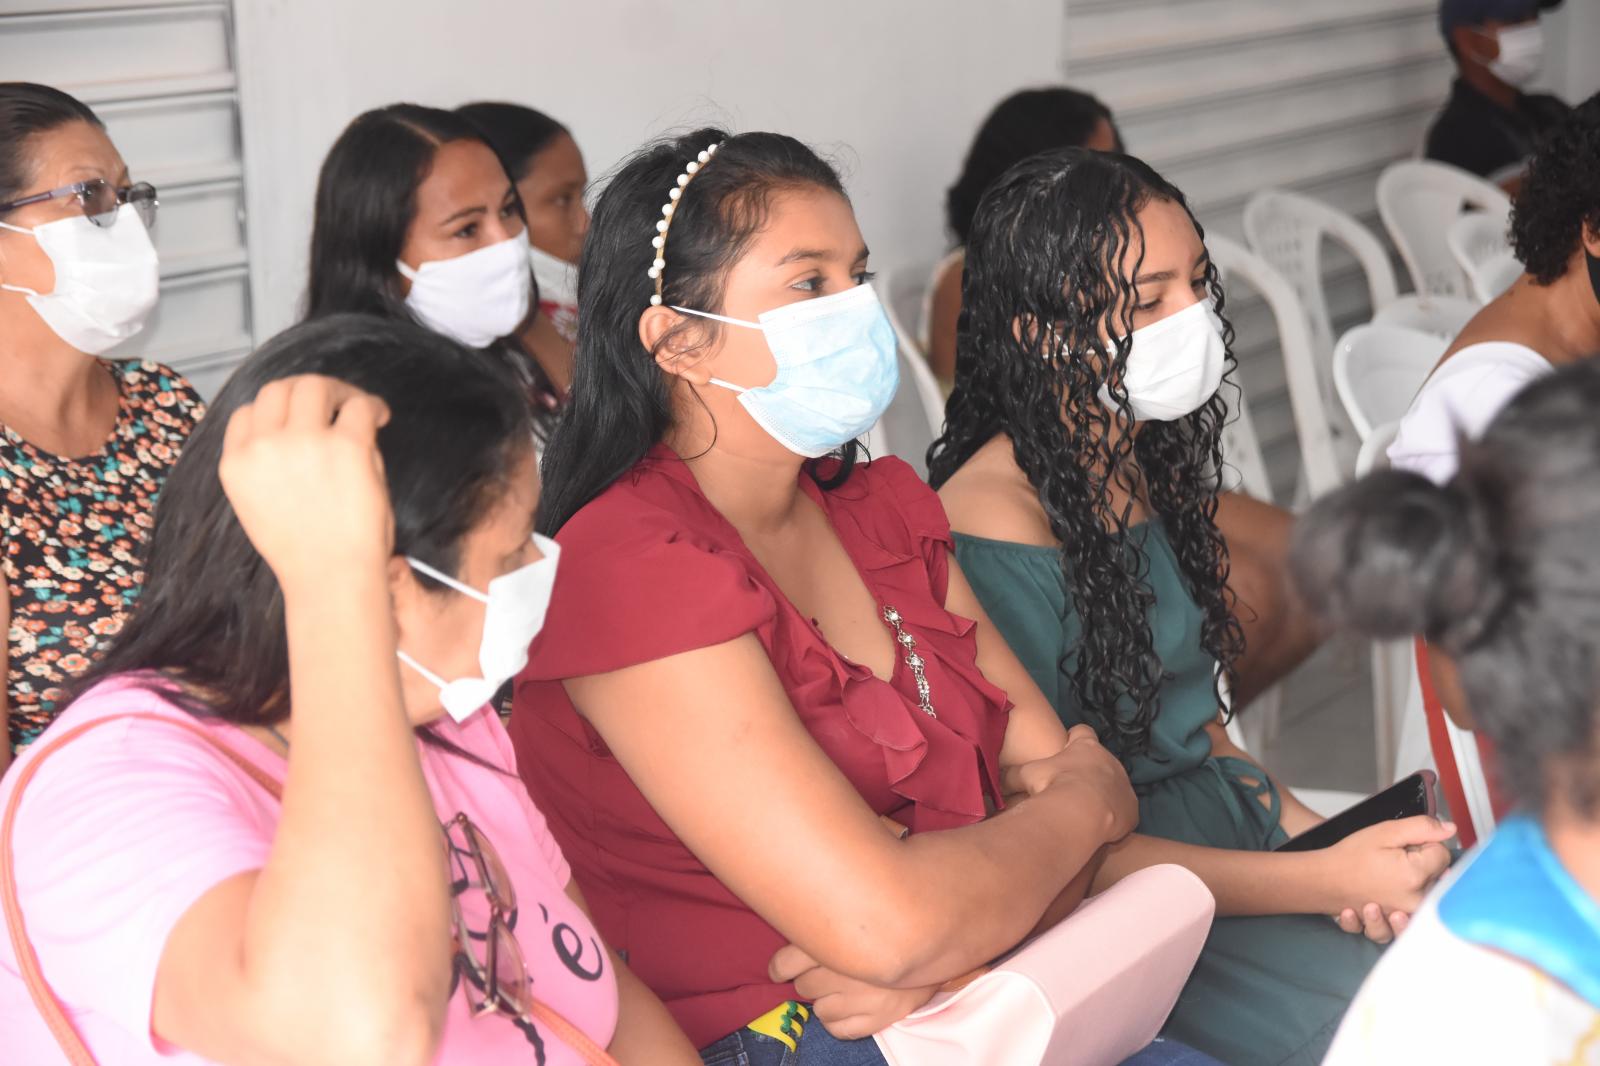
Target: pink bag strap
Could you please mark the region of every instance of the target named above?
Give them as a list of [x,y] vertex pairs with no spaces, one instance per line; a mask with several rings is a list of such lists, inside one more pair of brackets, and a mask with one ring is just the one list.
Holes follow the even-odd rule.
[[[13,848],[13,830],[22,792],[47,757],[72,740],[103,725],[120,720],[154,720],[188,730],[221,753],[272,796],[281,801],[282,785],[266,772],[196,723],[148,711],[102,717],[71,728],[30,754],[28,765],[21,770],[0,821],[0,904],[18,968],[36,1008],[72,1066],[98,1066],[43,975],[37,955],[28,939],[21,911]],[[618,1066],[616,1059],[557,1011],[535,998],[530,1013],[581,1056],[589,1066]]]
[[71,728],[33,753],[19,775],[0,821],[0,903],[3,907],[6,927],[21,976],[36,1007],[72,1066],[96,1066],[96,1061],[43,976],[36,953],[27,936],[20,905],[13,847],[13,830],[23,791],[46,758],[77,737],[111,722],[130,719],[155,720],[188,730],[221,752],[274,797],[281,797],[281,786],[271,776],[220,741],[196,723],[148,712],[103,717]]

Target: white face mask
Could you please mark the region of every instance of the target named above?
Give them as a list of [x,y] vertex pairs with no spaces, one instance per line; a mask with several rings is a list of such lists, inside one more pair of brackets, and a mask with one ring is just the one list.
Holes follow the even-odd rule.
[[529,258],[534,277],[537,282],[541,301],[568,306],[577,305],[577,266],[529,244]]
[[[1131,414],[1136,421],[1172,421],[1186,416],[1198,409],[1216,393],[1223,375],[1226,353],[1220,323],[1206,300],[1131,333],[1131,346],[1122,375]],[[1099,391],[1100,400],[1114,412],[1119,409],[1104,384]]]
[[99,355],[139,332],[159,295],[159,261],[147,229],[133,204],[120,205],[110,226],[98,226],[80,214],[27,229],[0,222],[0,228],[32,234],[55,268],[54,291],[43,295],[29,288],[0,283],[0,289],[26,294],[28,302],[48,327],[70,346],[88,355]]
[[445,680],[402,650],[397,652],[399,659],[439,688],[442,706],[457,723],[465,720],[489,702],[498,690],[526,664],[530,645],[543,627],[554,585],[560,552],[559,544],[536,533],[531,538],[543,555],[543,559],[490,580],[486,594],[414,558],[406,558],[411,567],[461,593],[487,604],[479,652],[480,676]]
[[823,456],[867,432],[887,410],[899,386],[897,343],[894,330],[872,286],[863,284],[826,297],[793,303],[761,314],[755,323],[682,307],[673,310],[762,331],[776,364],[776,377],[765,386],[745,387],[713,377],[710,383],[739,393],[740,403],[767,433],[791,451],[812,458]]
[[531,287],[526,230],[518,235],[454,258],[423,262],[416,270],[397,260],[398,271],[413,282],[405,303],[424,325],[471,348],[483,348],[512,333],[528,315]]
[[1507,85],[1520,88],[1530,83],[1543,68],[1544,40],[1541,24],[1536,20],[1525,24],[1499,29],[1496,33],[1499,51],[1498,57],[1488,63],[1488,70]]

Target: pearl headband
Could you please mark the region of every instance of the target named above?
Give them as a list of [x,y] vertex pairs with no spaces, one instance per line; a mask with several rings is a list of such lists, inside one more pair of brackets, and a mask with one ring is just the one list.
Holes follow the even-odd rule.
[[691,179],[715,154],[721,142],[710,145],[698,154],[697,158],[687,164],[685,171],[677,177],[675,187],[669,191],[669,200],[662,208],[662,218],[656,224],[657,235],[651,240],[655,253],[652,264],[647,273],[654,282],[655,290],[649,301],[653,307],[663,304],[663,279],[665,247],[670,224],[685,187]]

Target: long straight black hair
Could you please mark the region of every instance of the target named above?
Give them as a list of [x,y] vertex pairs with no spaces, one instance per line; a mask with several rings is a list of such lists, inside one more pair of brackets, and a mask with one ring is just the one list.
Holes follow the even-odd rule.
[[[1154,601],[1145,557],[1130,533],[1129,510],[1111,508],[1111,481],[1136,463],[1154,515],[1168,533],[1185,581],[1204,615],[1200,643],[1218,661],[1217,698],[1245,644],[1229,590],[1227,546],[1215,523],[1222,464],[1220,441],[1228,410],[1222,390],[1186,418],[1133,427],[1122,377],[1130,351],[1135,294],[1128,278],[1137,276],[1144,249],[1137,213],[1154,198],[1188,208],[1182,193],[1140,159],[1073,147],[1037,156],[1013,168],[982,198],[968,243],[958,331],[956,376],[944,433],[928,451],[930,482],[939,487],[985,443],[1001,433],[1011,437],[1016,462],[1034,488],[1056,538],[1069,603],[1082,622],[1082,644],[1063,654],[1060,665],[1081,708],[1111,746],[1125,756],[1145,752],[1167,677],[1154,645],[1148,613]],[[1206,286],[1220,316],[1224,299],[1214,264],[1206,264]],[[1233,369],[1232,329],[1224,317],[1227,372]],[[1121,408],[1114,417],[1098,397],[1103,385]]]
[[233,374],[193,433],[164,485],[147,548],[145,584],[135,608],[109,649],[74,689],[82,693],[102,677],[139,671],[158,671],[186,708],[240,724],[270,724],[287,716],[288,657],[283,600],[277,581],[242,529],[221,486],[217,470],[229,417],[271,381],[309,372],[337,378],[385,400],[392,416],[377,436],[394,517],[394,551],[453,574],[459,565],[459,544],[500,499],[518,463],[531,453],[531,418],[512,381],[496,365],[425,327],[375,316],[329,315],[293,327],[268,342]]
[[[672,218],[670,251],[663,280],[665,302],[720,313],[726,276],[766,221],[771,196],[787,189],[814,187],[845,195],[835,169],[799,140],[775,133],[729,134],[721,129],[707,128],[645,147],[621,165],[596,203],[579,269],[579,326],[573,386],[568,407],[543,457],[539,528],[549,536],[662,440],[673,423],[670,382],[638,337],[639,320],[655,289],[647,272],[656,254],[651,242],[677,176],[711,144],[722,146],[684,191]],[[827,488],[847,479],[860,447],[853,440],[838,451],[843,465],[823,478],[815,461],[806,467]],[[717,323],[696,319],[673,329],[701,329],[709,339],[717,336]]]

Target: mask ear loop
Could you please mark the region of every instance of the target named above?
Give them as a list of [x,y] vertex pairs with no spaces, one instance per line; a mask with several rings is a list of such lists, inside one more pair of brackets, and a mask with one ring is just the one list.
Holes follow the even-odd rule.
[[[754,323],[717,314],[670,304],[671,309],[683,314],[701,317],[732,325],[739,326],[760,331],[764,327],[759,323]],[[708,378],[709,383],[741,394],[750,390],[745,387],[739,386],[716,377]]]
[[457,591],[487,604],[490,598],[484,593],[461,582],[457,579],[413,557],[407,556],[406,560],[411,567]]
[[438,675],[424,666],[403,650],[397,648],[397,656],[400,661],[417,672],[427,680],[441,690],[447,687],[447,682]]
[[[12,285],[0,282],[0,290],[13,292],[35,297],[41,296],[37,291],[25,287]],[[21,233],[37,237],[33,229],[18,226],[0,221],[0,229]]]

